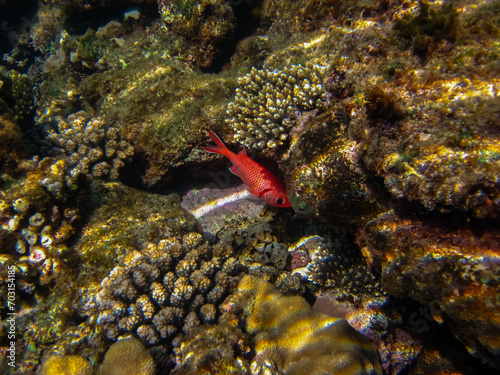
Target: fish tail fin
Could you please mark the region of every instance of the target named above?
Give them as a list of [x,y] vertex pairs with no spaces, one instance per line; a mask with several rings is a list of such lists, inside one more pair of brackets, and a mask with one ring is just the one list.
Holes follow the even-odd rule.
[[217,144],[214,146],[208,146],[204,148],[205,151],[215,153],[221,154],[227,156],[233,154],[225,145],[221,139],[212,131],[210,131],[209,134],[210,138]]

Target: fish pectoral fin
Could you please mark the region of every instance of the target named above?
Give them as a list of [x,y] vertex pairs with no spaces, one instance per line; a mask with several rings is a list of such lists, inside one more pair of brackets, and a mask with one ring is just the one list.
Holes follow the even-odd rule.
[[229,171],[233,174],[237,176],[238,176],[237,172],[236,171],[236,167],[235,169],[233,164],[232,166],[229,167]]
[[267,192],[271,191],[271,188],[266,188],[268,189],[265,189],[259,192],[258,195],[260,197],[264,197],[264,196]]

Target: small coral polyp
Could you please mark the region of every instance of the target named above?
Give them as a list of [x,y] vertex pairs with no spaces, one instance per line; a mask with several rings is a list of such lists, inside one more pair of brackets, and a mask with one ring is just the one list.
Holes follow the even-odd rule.
[[48,137],[68,158],[71,168],[70,175],[74,177],[80,175],[84,175],[89,178],[116,180],[119,176],[119,171],[131,158],[134,153],[133,145],[122,139],[117,128],[109,126],[101,117],[92,117],[83,111],[67,116],[66,120],[58,118],[57,131],[51,130]]
[[263,151],[267,149],[274,149],[288,140],[290,131],[296,124],[296,120],[300,113],[323,107],[326,94],[322,86],[322,82],[326,67],[314,64],[310,66],[292,65],[281,70],[270,68],[259,70],[254,68],[245,76],[238,78],[239,87],[236,91],[234,101],[229,103],[226,112],[228,116],[226,123],[236,131],[235,139],[246,146]]

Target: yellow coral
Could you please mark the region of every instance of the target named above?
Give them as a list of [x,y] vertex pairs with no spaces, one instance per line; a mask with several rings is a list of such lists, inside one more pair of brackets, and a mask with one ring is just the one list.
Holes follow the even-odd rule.
[[153,359],[149,353],[139,340],[133,338],[129,338],[117,342],[112,345],[107,352],[99,373],[99,375],[155,375],[155,364]]
[[43,364],[39,375],[91,375],[93,370],[91,365],[88,360],[80,356],[76,355],[66,355],[62,356],[52,356],[47,359]]
[[343,374],[382,374],[381,368],[374,345],[367,339],[350,326],[345,319],[331,317],[325,314],[314,311],[302,296],[286,297],[281,295],[275,286],[263,280],[253,276],[247,275],[241,280],[238,290],[238,298],[242,303],[247,315],[247,328],[250,333],[256,333],[255,340],[255,349],[257,361],[268,361],[275,364],[288,375],[297,374],[322,374],[326,373]]

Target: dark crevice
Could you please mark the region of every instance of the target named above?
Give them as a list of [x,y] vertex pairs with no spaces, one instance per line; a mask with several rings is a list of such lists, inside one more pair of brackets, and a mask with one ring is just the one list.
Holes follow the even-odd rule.
[[[1,2],[0,9],[0,56],[10,52],[19,45],[20,39],[20,35],[31,29],[35,15],[38,10],[38,5],[37,1],[29,0],[14,1]],[[9,65],[9,61],[2,60],[2,64]],[[32,51],[26,51],[26,55],[32,54]]]
[[120,22],[123,20],[124,14],[126,11],[137,10],[141,16],[150,19],[159,18],[158,10],[156,3],[146,4],[132,4],[127,1],[123,2],[114,4],[113,6],[89,10],[83,10],[75,8],[69,9],[67,13],[68,24],[65,26],[69,33],[73,35],[82,35],[86,33],[89,28],[96,30],[113,20]]
[[228,41],[223,46],[219,48],[217,55],[211,65],[202,71],[206,73],[217,73],[221,72],[225,65],[228,64],[236,49],[237,44],[242,40],[256,32],[260,25],[260,19],[253,14],[251,6],[247,2],[238,0],[229,0],[227,1],[232,7],[234,16],[236,17],[236,28],[233,39]]

